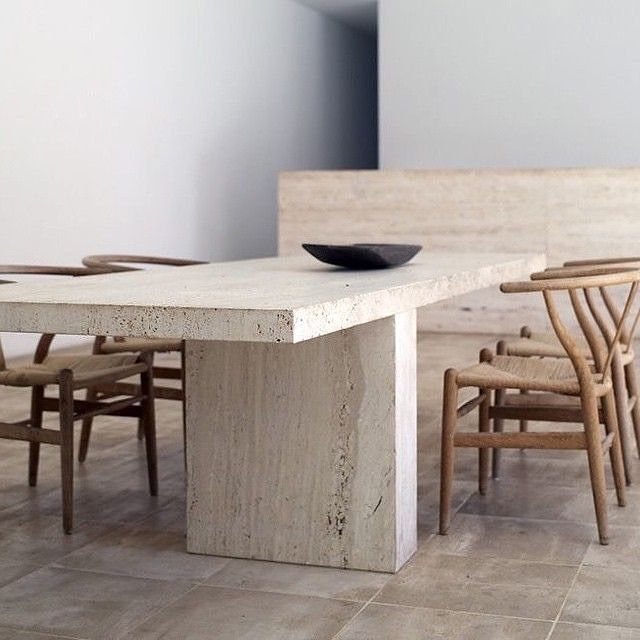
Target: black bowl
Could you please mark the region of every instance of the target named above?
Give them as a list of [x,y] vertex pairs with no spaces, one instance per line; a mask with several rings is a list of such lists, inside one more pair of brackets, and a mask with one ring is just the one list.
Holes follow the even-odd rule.
[[301,244],[306,251],[319,260],[326,263],[350,269],[379,269],[402,265],[410,260],[423,248],[419,245],[391,244],[374,244],[358,243],[360,244],[344,245]]

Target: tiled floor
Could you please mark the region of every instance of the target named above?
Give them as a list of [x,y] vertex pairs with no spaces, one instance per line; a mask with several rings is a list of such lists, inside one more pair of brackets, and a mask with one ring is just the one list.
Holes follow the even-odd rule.
[[[535,640],[640,640],[640,461],[635,462],[638,484],[630,489],[629,505],[623,510],[611,504],[612,538],[608,548],[597,544],[585,458],[580,452],[509,452],[504,455],[503,478],[492,483],[487,497],[476,495],[477,454],[469,450],[457,454],[455,505],[458,510],[448,537],[435,536],[438,490],[438,444],[441,374],[444,368],[475,361],[479,348],[492,342],[485,336],[431,335],[420,336],[419,507],[421,548],[413,559],[396,576],[191,555],[184,553],[183,478],[180,409],[176,403],[158,402],[161,497],[148,497],[143,452],[130,422],[109,418],[98,420],[88,461],[77,470],[76,533],[64,537],[60,528],[57,449],[44,447],[39,488],[31,489],[26,486],[26,445],[0,440],[0,640],[43,640],[55,638],[161,640],[485,640],[518,639]],[[1,417],[16,420],[28,405],[25,391],[0,389]]]

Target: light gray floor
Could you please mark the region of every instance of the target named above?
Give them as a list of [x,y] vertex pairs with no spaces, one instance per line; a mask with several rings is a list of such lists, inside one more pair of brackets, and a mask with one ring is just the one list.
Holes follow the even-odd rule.
[[[26,486],[26,445],[0,440],[0,591],[0,640],[42,640],[48,638],[171,640],[387,640],[616,639],[640,639],[640,463],[635,463],[639,484],[631,488],[628,507],[619,510],[611,499],[612,540],[607,548],[597,544],[585,456],[580,452],[510,452],[505,455],[503,479],[492,483],[487,497],[476,494],[477,455],[471,450],[457,454],[455,505],[458,510],[448,537],[435,536],[438,488],[438,440],[442,370],[476,361],[479,348],[490,343],[486,336],[421,335],[420,340],[419,500],[420,552],[396,576],[190,555],[184,552],[184,497],[180,411],[178,403],[158,402],[161,496],[151,499],[147,493],[143,451],[130,420],[100,418],[87,462],[77,467],[76,531],[71,537],[61,534],[57,449],[43,447],[40,486],[32,490]],[[29,401],[24,390],[0,389],[1,418],[22,418]]]

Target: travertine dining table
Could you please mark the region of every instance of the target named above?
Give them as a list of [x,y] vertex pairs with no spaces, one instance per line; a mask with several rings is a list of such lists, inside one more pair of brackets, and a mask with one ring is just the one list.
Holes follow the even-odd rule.
[[413,554],[417,546],[416,343],[416,309],[474,290],[525,277],[546,265],[544,255],[477,253],[436,253],[425,251],[410,263],[395,269],[357,272],[332,268],[306,256],[270,258],[92,276],[68,280],[7,284],[0,287],[0,331],[175,338],[186,339],[187,483],[187,550],[195,553],[394,572]]

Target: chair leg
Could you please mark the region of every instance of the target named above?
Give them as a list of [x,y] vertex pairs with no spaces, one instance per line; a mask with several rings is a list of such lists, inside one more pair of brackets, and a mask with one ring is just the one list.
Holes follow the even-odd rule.
[[617,418],[616,422],[618,435],[618,447],[621,451],[625,480],[627,485],[632,485],[632,471],[630,441],[630,428],[631,426],[630,413],[628,409],[628,394],[625,376],[624,368],[618,356],[614,356],[612,368],[613,397],[611,399],[614,403],[614,410]]
[[[492,468],[492,477],[497,480],[500,476],[500,471],[502,450],[495,448],[493,449]],[[493,431],[499,433],[503,433],[504,424],[504,420],[501,418],[493,418]],[[505,389],[497,389],[495,392],[495,406],[501,406],[504,402]]]
[[[529,431],[528,430],[528,421],[526,420],[520,420],[519,423],[519,430],[521,433]],[[521,390],[520,393],[521,395],[525,395],[529,393],[527,390]],[[519,451],[523,452],[526,450],[522,449]]]
[[594,396],[582,397],[582,408],[584,419],[584,425],[590,476],[600,543],[604,545],[608,544],[608,520],[605,473],[600,434],[600,425],[597,400]]
[[[144,418],[142,417],[138,420],[137,431],[137,438],[140,442],[144,439],[145,435],[145,431]],[[141,389],[141,393],[145,394],[144,393],[144,390]],[[153,354],[151,354],[151,358],[153,358]],[[153,360],[149,360],[150,364]]]
[[635,366],[635,361],[631,361],[625,368],[625,374],[627,387],[629,395],[635,397],[635,403],[631,413],[632,421],[635,435],[636,445],[639,457],[640,457],[640,398],[638,394],[640,389],[638,383],[637,374]]
[[141,391],[144,397],[141,403],[142,413],[141,423],[143,427],[147,461],[149,487],[151,496],[158,495],[157,453],[156,444],[155,406],[154,397],[153,378],[151,365],[152,361],[152,356],[144,356],[149,366],[147,370],[141,373]]
[[[526,326],[521,326],[520,333],[520,337],[525,338],[529,338],[532,334],[530,327]],[[519,432],[528,432],[528,420],[519,420]],[[526,390],[521,390],[520,393],[524,395],[529,392]],[[522,454],[526,449],[521,449]]]
[[62,491],[63,525],[64,533],[70,534],[73,527],[73,491],[74,457],[73,453],[74,419],[73,379],[71,370],[63,370],[60,375],[59,389],[60,399],[60,424],[61,442],[60,446]]
[[[93,419],[94,418],[90,417],[82,420],[81,432],[78,455],[78,459],[81,463],[85,461],[87,456],[89,443],[92,429]],[[88,401],[96,401],[98,395],[96,390],[89,387],[86,391],[85,399]]]
[[626,502],[626,486],[629,482],[625,482],[627,476],[624,464],[623,448],[621,444],[619,425],[617,417],[613,390],[602,398],[605,428],[607,434],[614,433],[614,438],[612,444],[609,450],[612,469],[616,491],[617,498],[619,506],[625,506]]
[[451,516],[451,504],[454,464],[454,437],[457,419],[457,402],[458,398],[457,371],[449,368],[444,374],[443,397],[442,433],[441,450],[441,474],[440,497],[439,532],[442,536],[448,533]]
[[[479,458],[479,492],[482,496],[486,494],[489,472],[490,449],[482,447],[478,448]],[[479,389],[479,393],[484,393],[486,397],[479,406],[478,421],[478,426],[479,432],[489,432],[491,427],[489,412],[491,404],[491,390],[487,389]]]
[[[499,477],[500,460],[502,451],[498,448],[494,448],[491,452],[492,466],[492,477],[495,479]],[[490,349],[485,349],[480,350],[480,362],[491,362],[493,355]],[[506,341],[500,340],[496,345],[496,355],[507,355]],[[499,406],[503,403],[504,394],[504,390],[496,390],[494,402],[495,406]],[[503,428],[503,419],[494,418],[493,423],[493,428],[495,432],[502,432]]]
[[183,340],[180,354],[181,360],[181,378],[182,400],[182,419],[183,441],[183,453],[185,472],[187,468],[187,425],[186,427],[187,415],[186,406],[187,402],[186,381],[186,364],[185,343]]
[[[31,403],[30,424],[32,428],[38,429],[42,427],[42,421],[43,411],[42,407],[44,394],[44,387],[40,386],[36,386],[32,388],[31,399]],[[37,483],[39,463],[40,443],[36,442],[29,442],[29,456],[28,479],[29,486],[35,487]]]

